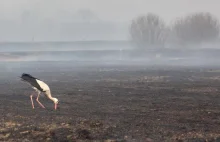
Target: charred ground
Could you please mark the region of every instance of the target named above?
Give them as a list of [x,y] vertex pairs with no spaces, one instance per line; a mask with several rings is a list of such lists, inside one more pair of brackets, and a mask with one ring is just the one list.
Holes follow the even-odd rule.
[[39,64],[31,67],[28,66],[16,69],[21,74],[24,70],[32,75],[44,80],[51,88],[53,96],[57,97],[60,103],[57,111],[53,111],[53,103],[47,100],[44,96],[40,97],[41,102],[45,105],[46,109],[42,109],[35,104],[37,107],[33,110],[29,99],[29,95],[32,90],[31,88],[17,79],[16,77],[20,75],[13,72],[14,68],[8,72],[1,72],[2,77],[0,83],[0,101],[1,111],[0,116],[1,120],[0,127],[0,141],[102,141],[126,141],[130,142],[135,141],[153,141],[157,142],[166,141],[216,141],[220,140],[220,93],[219,89],[220,77],[220,70],[212,68],[200,68],[178,67],[173,68],[169,67],[162,67],[158,68],[154,67],[134,66],[84,66],[59,68],[58,64],[42,67]]

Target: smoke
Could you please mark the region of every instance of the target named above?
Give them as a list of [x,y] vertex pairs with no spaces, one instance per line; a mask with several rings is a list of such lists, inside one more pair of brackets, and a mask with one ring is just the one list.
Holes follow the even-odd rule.
[[[2,63],[6,63],[3,68],[9,72],[18,71],[18,70],[25,71],[25,69],[30,68],[34,70],[40,69],[48,66],[44,65],[49,62],[56,65],[56,67],[65,68],[69,68],[71,63],[71,66],[96,65],[127,65],[134,66],[132,65],[153,66],[151,65],[166,66],[172,65],[179,66],[215,66],[219,65],[219,56],[220,50],[213,48],[200,48],[198,47],[185,49],[177,48],[157,48],[142,50],[136,49],[130,42],[126,41],[84,41],[80,42],[65,42],[59,43],[55,42],[45,43],[22,43],[22,45],[16,43],[7,45],[8,48],[4,49],[4,52],[1,52],[0,55]],[[32,63],[36,64],[38,62],[40,66],[32,65]]]

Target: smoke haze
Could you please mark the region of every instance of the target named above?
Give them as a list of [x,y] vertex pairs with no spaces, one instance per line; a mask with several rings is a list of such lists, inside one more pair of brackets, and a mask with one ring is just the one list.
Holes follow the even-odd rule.
[[124,40],[128,39],[128,28],[132,19],[137,16],[151,12],[155,13],[163,17],[166,22],[171,22],[176,18],[193,12],[202,11],[208,11],[220,18],[220,12],[218,6],[219,1],[215,0],[205,1],[207,0],[196,0],[192,1],[186,0],[168,0],[164,1],[158,0],[95,0],[92,1],[88,0],[15,0],[0,0],[0,41],[65,41],[88,40]]

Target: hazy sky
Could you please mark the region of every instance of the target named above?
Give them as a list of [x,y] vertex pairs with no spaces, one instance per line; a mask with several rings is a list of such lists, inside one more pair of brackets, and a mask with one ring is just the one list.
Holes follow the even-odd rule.
[[[92,11],[96,16],[105,21],[126,23],[128,24],[131,19],[136,16],[150,12],[158,14],[168,22],[170,22],[177,17],[182,16],[188,13],[202,11],[206,11],[210,12],[220,19],[220,13],[219,4],[220,4],[219,0],[0,0],[0,20],[5,20],[6,19],[14,21],[21,21],[21,18],[25,11],[31,12],[35,20],[34,24],[39,21],[44,22],[44,20],[58,21],[61,22],[73,18],[74,21],[74,13],[81,9],[88,9]],[[9,32],[7,35],[7,38],[5,38],[6,35],[0,35],[0,39],[6,39],[12,37],[16,39],[18,37],[12,33],[14,32]],[[119,36],[119,38],[126,38],[127,33],[123,33],[125,34]],[[120,32],[125,32],[125,28]],[[115,37],[115,35],[111,35],[111,37]],[[28,33],[26,36],[30,36]],[[19,25],[17,28],[20,29]],[[40,26],[37,27],[40,29]]]
[[25,10],[34,10],[38,11],[40,15],[56,16],[55,14],[61,11],[65,11],[72,12],[76,11],[80,9],[89,9],[95,12],[100,18],[108,20],[113,20],[122,21],[129,20],[133,17],[137,15],[142,14],[149,12],[153,12],[159,14],[167,20],[170,20],[178,16],[184,15],[184,14],[189,12],[204,11],[208,11],[216,15],[220,18],[219,0],[0,0],[0,11],[2,16],[14,18],[18,16]]

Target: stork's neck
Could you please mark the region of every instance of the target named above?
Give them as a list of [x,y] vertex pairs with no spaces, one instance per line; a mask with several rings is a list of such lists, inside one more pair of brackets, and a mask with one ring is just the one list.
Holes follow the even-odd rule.
[[55,100],[55,98],[51,96],[48,96],[48,98],[54,102]]
[[52,96],[50,91],[46,91],[45,94],[50,100],[54,101],[54,98]]

